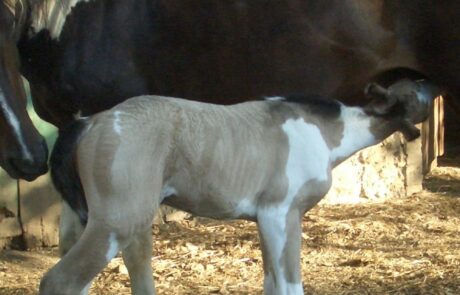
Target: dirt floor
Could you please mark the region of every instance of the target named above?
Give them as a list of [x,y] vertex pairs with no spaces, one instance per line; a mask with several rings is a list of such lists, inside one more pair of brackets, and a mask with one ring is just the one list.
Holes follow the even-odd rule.
[[[357,205],[318,206],[303,218],[302,267],[305,294],[460,294],[460,168],[442,167],[437,169],[426,179],[424,192],[407,198],[389,200],[377,203]],[[252,223],[239,221],[225,223],[205,219],[180,221],[153,227],[154,240],[152,265],[155,271],[156,288],[159,294],[262,294],[263,272],[256,226]],[[44,272],[58,260],[56,249],[40,249],[28,252],[6,250],[0,253],[0,294],[36,294],[39,281]],[[115,258],[95,281],[90,294],[130,294],[127,272],[120,258]]]

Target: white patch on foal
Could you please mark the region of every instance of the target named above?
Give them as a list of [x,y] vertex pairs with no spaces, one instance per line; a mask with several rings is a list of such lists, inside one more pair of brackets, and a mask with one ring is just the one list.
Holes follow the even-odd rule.
[[59,0],[52,0],[50,1],[43,1],[44,7],[38,7],[34,11],[35,17],[32,18],[33,20],[31,25],[36,33],[40,32],[40,31],[45,29],[49,30],[52,39],[59,39],[61,33],[68,15],[69,15],[74,7],[78,4],[82,2],[88,2],[92,0],[69,0],[65,1]]
[[86,119],[90,117],[86,116],[82,116],[82,112],[83,111],[79,110],[73,114],[73,117],[75,120]]
[[[417,99],[421,102],[426,104],[430,104],[432,99],[430,99],[434,96],[433,93],[434,89],[430,89],[430,87],[422,86],[421,86],[419,90],[419,91],[416,92],[417,96]],[[422,83],[426,81],[423,79],[420,80],[418,80],[415,82]]]
[[89,290],[91,286],[91,283],[93,282],[91,282],[87,284],[83,289],[80,294],[81,295],[87,295],[89,294]]
[[275,289],[275,285],[280,290],[285,289],[287,282],[285,276],[285,272],[283,268],[280,264],[284,247],[287,241],[287,237],[285,229],[286,225],[286,218],[287,210],[285,206],[278,208],[276,205],[258,210],[257,216],[258,226],[264,241],[264,246],[267,250],[268,255],[267,258],[271,263],[273,268],[273,273],[267,273],[264,282],[265,286],[264,287],[265,290]]
[[121,112],[119,111],[115,111],[114,114],[115,118],[114,123],[114,130],[117,134],[121,135],[122,131],[122,129],[120,121],[120,116]]
[[110,233],[109,238],[109,245],[108,250],[106,254],[106,258],[107,262],[109,262],[117,255],[119,248],[119,244],[116,238],[116,234],[114,233]]
[[354,107],[348,107],[341,105],[341,115],[344,126],[343,136],[339,146],[335,147],[331,152],[331,162],[349,157],[351,155],[362,148],[373,144],[376,140],[375,136],[370,131],[370,124],[371,122],[362,109]]
[[303,287],[302,283],[288,283],[287,286],[287,294],[304,294],[303,291]]
[[236,205],[235,210],[235,215],[238,216],[244,216],[244,215],[253,217],[256,216],[257,212],[257,207],[251,200],[247,199],[243,199]]
[[267,101],[282,101],[286,99],[285,97],[279,96],[276,96],[272,97],[265,97],[264,99]]
[[291,295],[302,295],[304,294],[303,290],[303,286],[302,283],[288,283],[284,281],[282,282],[277,282],[277,286],[275,286],[275,280],[272,274],[268,274],[269,278],[269,280],[268,281],[264,281],[264,290],[271,290],[268,294]]
[[33,160],[33,159],[32,155],[24,141],[21,131],[20,123],[18,119],[10,107],[6,102],[4,95],[1,89],[0,90],[0,107],[5,116],[5,118],[8,124],[12,129],[19,144],[24,157],[29,160]]
[[306,182],[314,179],[320,181],[324,181],[328,180],[328,173],[329,157],[330,151],[319,129],[316,125],[306,123],[301,117],[295,120],[289,119],[283,124],[282,128],[288,138],[289,144],[289,154],[286,166],[286,173],[289,183],[288,193],[286,199],[292,199]]
[[163,186],[160,196],[161,202],[166,198],[171,197],[169,196],[177,195],[177,190],[173,187],[166,184],[166,185]]

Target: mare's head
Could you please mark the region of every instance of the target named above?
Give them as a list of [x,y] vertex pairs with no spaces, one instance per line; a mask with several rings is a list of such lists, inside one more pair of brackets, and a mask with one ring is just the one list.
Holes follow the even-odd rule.
[[366,86],[365,93],[372,100],[365,108],[367,112],[376,116],[385,117],[399,123],[398,129],[408,141],[416,139],[420,135],[420,131],[414,125],[420,123],[427,119],[430,113],[431,105],[434,98],[440,94],[438,88],[426,80],[421,80],[415,81],[407,79],[403,79],[394,83],[387,88],[385,88],[375,83],[371,83]]
[[19,70],[20,66],[18,50],[16,44],[24,28],[27,4],[25,0],[0,0],[0,166],[6,170],[11,177],[16,178],[22,178],[30,181],[47,171],[47,160],[48,152],[46,144],[43,138],[35,128],[26,110],[26,95]]

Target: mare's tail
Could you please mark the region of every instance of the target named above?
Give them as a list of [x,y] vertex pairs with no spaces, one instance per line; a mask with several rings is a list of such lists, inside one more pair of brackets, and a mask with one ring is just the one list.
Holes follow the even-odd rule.
[[86,200],[77,167],[76,158],[76,150],[81,136],[87,125],[87,120],[83,119],[74,121],[60,131],[50,158],[51,178],[56,188],[63,198],[78,216],[82,225],[86,225],[88,218],[88,208]]

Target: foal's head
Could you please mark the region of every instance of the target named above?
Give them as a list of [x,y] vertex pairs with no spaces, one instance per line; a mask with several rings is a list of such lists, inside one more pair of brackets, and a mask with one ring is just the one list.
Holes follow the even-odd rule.
[[432,101],[439,94],[439,90],[433,85],[424,80],[413,81],[413,80],[404,79],[393,84],[389,87],[385,88],[375,83],[371,83],[366,86],[365,93],[372,100],[365,108],[366,112],[373,115],[399,121],[400,125],[398,129],[404,135],[407,140],[414,140],[420,135],[420,131],[414,125],[420,123],[427,119],[429,115]]

